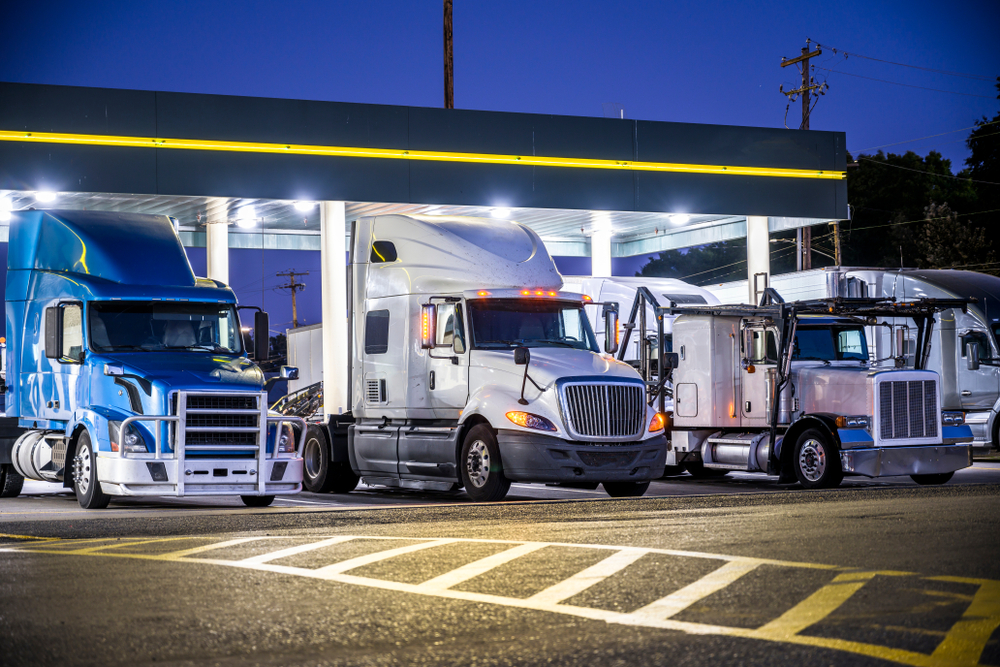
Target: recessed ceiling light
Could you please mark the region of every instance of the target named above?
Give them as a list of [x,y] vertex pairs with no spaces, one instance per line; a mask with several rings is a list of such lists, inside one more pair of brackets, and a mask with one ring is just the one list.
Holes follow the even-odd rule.
[[312,210],[316,206],[316,202],[310,201],[296,201],[294,205],[297,210],[301,212],[307,212]]
[[251,205],[247,205],[237,210],[237,223],[240,228],[251,228],[255,226],[257,217],[256,214],[255,207]]
[[670,216],[670,222],[675,225],[683,225],[688,223],[691,217],[687,214],[675,214]]
[[491,215],[495,218],[508,218],[511,213],[510,208],[498,207],[491,210]]
[[49,191],[37,191],[34,196],[37,201],[43,203],[50,203],[56,200],[56,193]]

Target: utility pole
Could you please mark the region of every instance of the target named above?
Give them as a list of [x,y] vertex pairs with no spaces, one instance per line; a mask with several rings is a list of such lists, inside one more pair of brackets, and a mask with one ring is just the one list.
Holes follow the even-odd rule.
[[444,83],[445,87],[444,96],[444,107],[447,109],[454,109],[453,84],[453,41],[452,18],[452,0],[444,0]]
[[296,277],[301,276],[308,275],[309,271],[303,272],[297,272],[290,270],[283,272],[279,272],[275,275],[289,278],[289,282],[283,285],[279,285],[277,289],[289,289],[291,292],[293,316],[293,328],[298,328],[297,313],[297,308],[296,297],[297,291],[304,289],[306,285],[302,282],[296,282]]
[[[809,59],[821,55],[822,51],[820,49],[810,52],[808,47],[811,40],[807,39],[807,46],[801,49],[801,55],[793,59],[782,58],[781,67],[801,64],[800,69],[802,80],[801,87],[790,91],[783,91],[783,83],[779,87],[779,91],[788,97],[790,103],[795,101],[796,96],[801,95],[802,107],[802,120],[799,129],[809,130],[810,102],[811,91],[815,90],[817,95],[823,95],[828,87],[826,83],[816,84],[810,73]],[[806,227],[801,230],[801,242],[797,247],[799,259],[796,264],[801,266],[801,270],[811,270],[811,228]]]
[[834,221],[830,223],[833,228],[835,264],[837,267],[842,266],[842,256],[841,247],[840,228],[839,221]]

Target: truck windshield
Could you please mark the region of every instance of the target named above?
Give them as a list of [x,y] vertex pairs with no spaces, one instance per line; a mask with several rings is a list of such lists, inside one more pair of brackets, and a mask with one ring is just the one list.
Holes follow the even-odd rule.
[[564,347],[598,352],[595,336],[581,304],[536,299],[483,299],[469,301],[468,305],[473,347],[481,349],[512,349],[516,347]]
[[799,327],[796,332],[792,360],[813,360],[832,361],[851,360],[868,361],[868,353],[863,329],[859,327],[840,327],[835,326],[818,328]]
[[235,308],[229,304],[206,303],[146,302],[113,301],[109,302],[91,302],[89,306],[88,329],[90,348],[97,352],[181,350],[233,354],[242,354],[242,343]]

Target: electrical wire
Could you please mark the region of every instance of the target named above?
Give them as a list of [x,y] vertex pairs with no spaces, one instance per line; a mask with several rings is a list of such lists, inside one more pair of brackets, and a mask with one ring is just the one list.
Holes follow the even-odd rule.
[[922,170],[905,167],[898,165],[894,165],[887,162],[876,160],[863,156],[859,156],[858,160],[880,165],[922,174],[929,176],[948,178],[956,180],[974,183],[990,185],[1000,185],[1000,183],[972,179],[946,174],[938,174]]
[[940,216],[932,218],[924,218],[916,220],[905,221],[876,225],[855,228],[851,227],[849,231],[861,231],[916,223],[950,219],[951,218],[965,217],[1000,212],[1000,209],[993,209],[991,210],[981,211],[969,213],[954,213],[949,216]]
[[[968,127],[933,135],[929,135],[924,137],[871,147],[863,149],[848,151],[853,154],[862,153],[866,151],[920,141],[927,139],[939,137],[955,133],[999,123],[1000,121],[989,121]],[[1000,133],[1000,132],[983,135],[979,135],[976,139],[988,136],[993,136]],[[964,138],[960,141],[966,141]]]
[[845,72],[822,67],[816,68],[833,73],[843,74],[849,76],[885,83],[924,90],[969,96],[986,99],[995,99],[995,96],[974,94],[933,88],[908,84],[870,77],[862,75]]
[[820,48],[827,48],[836,54],[840,53],[846,56],[851,56],[868,60],[925,71],[976,80],[987,81],[994,82],[993,78],[980,75],[969,74],[936,69],[885,60],[855,53],[813,42]]

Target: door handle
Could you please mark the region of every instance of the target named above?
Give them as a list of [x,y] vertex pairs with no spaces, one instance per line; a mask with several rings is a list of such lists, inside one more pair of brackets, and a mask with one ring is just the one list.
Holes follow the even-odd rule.
[[431,370],[429,376],[429,389],[434,391],[435,387],[435,371]]
[[970,396],[972,392],[969,390],[962,390],[961,393],[962,396]]

